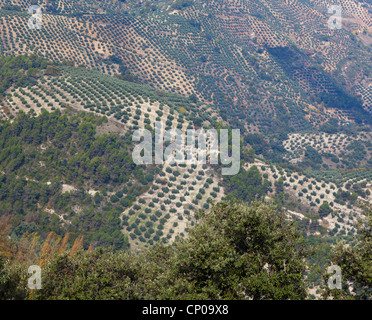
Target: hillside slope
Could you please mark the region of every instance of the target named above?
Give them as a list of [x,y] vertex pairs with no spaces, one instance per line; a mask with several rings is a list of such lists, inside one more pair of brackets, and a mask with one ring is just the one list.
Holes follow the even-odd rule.
[[[195,1],[156,1],[139,3],[110,1],[43,1],[43,26],[41,30],[30,30],[25,27],[29,17],[25,11],[30,1],[9,1],[1,5],[2,43],[0,53],[9,54],[36,53],[54,61],[70,60],[108,74],[121,74],[127,77],[137,76],[142,83],[187,96],[197,94],[205,103],[213,103],[219,107],[224,118],[231,120],[248,132],[282,132],[284,127],[295,131],[317,127],[332,117],[346,123],[353,121],[369,121],[372,101],[371,84],[371,20],[369,3],[349,0],[339,1],[214,1],[199,0]],[[330,4],[339,4],[343,9],[343,29],[330,30],[327,23],[330,16],[326,11]],[[9,7],[10,3],[19,7]]]

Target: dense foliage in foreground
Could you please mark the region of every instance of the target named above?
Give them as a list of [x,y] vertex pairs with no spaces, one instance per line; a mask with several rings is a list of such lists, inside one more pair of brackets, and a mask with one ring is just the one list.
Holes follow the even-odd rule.
[[[340,244],[336,247],[331,258],[332,264],[340,267],[342,275],[342,288],[339,290],[332,290],[326,289],[323,294],[325,298],[330,297],[337,299],[372,299],[372,205],[366,208],[366,219],[360,222],[360,227],[361,236],[357,245],[354,247],[347,246]],[[325,278],[330,275],[324,275]]]
[[[66,240],[56,247],[52,242],[56,240],[51,238],[47,246],[44,245],[41,255],[28,260],[21,256],[11,258],[9,238],[5,237],[4,223],[0,223],[0,299],[304,299],[308,298],[307,288],[305,279],[307,266],[305,261],[311,254],[303,239],[287,219],[285,213],[276,206],[262,202],[255,202],[250,205],[225,201],[214,205],[210,213],[201,213],[199,223],[192,228],[187,239],[178,238],[172,245],[165,246],[161,244],[147,249],[139,254],[125,250],[113,251],[101,248],[91,251],[76,250],[76,240],[72,250],[66,250]],[[332,252],[331,263],[342,267],[342,290],[329,290],[326,285],[331,274],[324,273],[323,298],[350,299],[371,299],[371,249],[371,241],[372,209],[367,207],[366,214],[367,218],[360,227],[362,235],[354,247],[339,246]],[[36,263],[42,267],[42,290],[28,290],[28,266]]]
[[192,228],[187,239],[177,239],[173,245],[166,246],[158,245],[139,254],[122,251],[114,252],[103,249],[97,249],[91,252],[79,252],[72,255],[68,252],[57,254],[42,264],[42,289],[31,292],[27,288],[27,266],[3,261],[0,285],[0,297],[8,299],[16,298],[49,299],[249,299],[304,299],[307,295],[305,285],[303,280],[306,266],[304,260],[306,253],[303,240],[293,226],[289,224],[284,213],[269,204],[256,202],[249,206],[243,203],[235,203],[221,202],[213,207],[210,213],[201,215],[199,223]]

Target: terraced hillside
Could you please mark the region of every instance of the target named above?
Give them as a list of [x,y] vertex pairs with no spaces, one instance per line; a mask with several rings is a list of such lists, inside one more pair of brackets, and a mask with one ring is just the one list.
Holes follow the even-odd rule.
[[315,134],[293,134],[289,135],[289,139],[284,142],[284,147],[288,151],[287,158],[291,163],[307,162],[312,156],[317,163],[318,168],[326,169],[333,168],[333,169],[369,166],[371,165],[372,138],[370,132],[360,132],[359,134],[353,135],[347,135],[342,133],[336,134],[319,133]]
[[291,218],[297,220],[301,229],[305,232],[309,234],[329,233],[331,235],[346,235],[351,236],[355,235],[357,222],[361,217],[362,210],[356,204],[370,203],[372,200],[372,170],[364,169],[346,172],[334,171],[325,171],[313,172],[311,171],[299,172],[270,165],[257,159],[254,164],[245,165],[247,167],[256,166],[265,178],[269,180],[272,187],[267,196],[270,198],[283,191],[284,202]]
[[[218,106],[224,119],[232,121],[248,133],[267,132],[297,131],[318,127],[332,117],[344,123],[367,120],[371,108],[370,75],[372,57],[370,43],[371,31],[370,5],[366,2],[346,1],[219,1],[159,1],[123,2],[107,1],[44,1],[39,3],[44,10],[42,30],[29,30],[26,26],[29,17],[25,11],[31,1],[8,1],[1,4],[1,54],[36,53],[54,61],[68,60],[111,75],[116,74],[154,87],[188,96],[195,94],[205,103],[212,103]],[[330,16],[327,10],[330,4],[341,5],[344,17],[342,30],[329,30],[327,22]]]
[[[342,180],[337,176],[342,168],[336,165],[333,177],[330,171],[306,171],[300,172],[271,165],[265,160],[248,160],[243,156],[244,165],[233,184],[220,175],[219,171],[209,165],[171,165],[143,167],[144,173],[137,173],[128,185],[128,178],[119,183],[104,183],[104,168],[93,172],[93,181],[88,175],[82,180],[76,181],[73,174],[63,175],[59,169],[55,172],[49,156],[54,142],[42,141],[37,146],[41,152],[38,166],[31,171],[16,170],[19,181],[30,181],[42,188],[57,184],[56,195],[49,201],[40,203],[25,210],[26,217],[36,210],[42,216],[50,216],[58,228],[77,231],[78,217],[82,218],[86,210],[99,214],[100,210],[111,210],[117,221],[114,228],[115,232],[122,231],[132,249],[140,249],[158,241],[169,242],[178,237],[187,236],[187,230],[195,221],[195,214],[198,210],[210,208],[210,200],[218,202],[238,186],[244,195],[252,187],[257,188],[257,180],[250,175],[256,171],[267,183],[266,197],[281,201],[309,234],[315,234],[324,228],[331,232],[351,235],[356,230],[354,225],[361,211],[356,204],[370,201],[371,179],[367,171],[361,171]],[[177,128],[183,131],[203,125],[207,127],[216,124],[221,119],[217,110],[179,95],[164,92],[79,67],[49,65],[28,85],[13,85],[6,90],[0,103],[3,119],[17,119],[20,111],[25,112],[36,119],[45,117],[47,112],[61,111],[70,117],[85,112],[101,119],[95,126],[96,137],[116,137],[126,142],[137,128],[154,127],[154,121],[161,121],[168,128]],[[288,152],[289,160],[297,155],[298,150],[309,146],[319,151],[332,153],[336,150],[344,150],[350,157],[349,146],[359,141],[364,141],[365,147],[370,151],[369,133],[362,133],[358,136],[332,135],[291,135],[284,145]],[[87,241],[95,241],[99,244],[114,241],[86,232]],[[10,162],[6,165],[9,154],[5,153],[2,166],[8,180]],[[331,205],[332,210],[320,216],[318,212],[325,202]],[[54,178],[40,176],[37,170],[52,170]],[[71,203],[64,207],[59,204],[62,198]],[[81,167],[97,166],[97,159],[91,158],[92,164]],[[74,160],[69,166],[82,166]],[[249,198],[254,198],[254,194],[248,193]],[[57,142],[62,147],[66,142]],[[246,196],[241,196],[241,200],[247,200]],[[240,178],[244,184],[239,187]],[[339,214],[348,216],[340,218]],[[109,168],[109,163],[103,166]],[[117,239],[117,245],[122,242]],[[64,134],[58,138],[63,139]]]
[[[220,253],[234,241],[220,242],[218,237],[239,233],[237,247],[248,260],[248,265],[266,270],[261,274],[277,277],[256,249],[249,253],[239,248],[250,236],[247,227],[265,217],[265,224],[252,228],[264,253],[271,259],[272,242],[278,257],[279,277],[287,278],[286,261],[276,245],[285,246],[289,243],[277,241],[287,224],[295,227],[315,253],[315,257],[306,256],[307,271],[304,275],[313,299],[318,297],[322,280],[319,270],[324,270],[335,245],[344,240],[349,251],[359,240],[360,231],[357,227],[372,200],[372,91],[371,81],[372,59],[372,4],[369,0],[73,0],[5,0],[0,2],[0,263],[3,268],[2,255],[26,263],[34,260],[41,265],[55,253],[62,253],[72,261],[78,256],[100,255],[104,250],[143,262],[149,257],[149,283],[154,287],[152,268],[158,263],[158,255],[186,245],[182,260],[161,270],[177,270],[175,286],[183,282],[185,261],[193,275],[199,259],[189,258],[197,243],[203,282],[219,275]],[[230,154],[239,149],[240,159],[239,172],[231,176],[222,175],[221,165],[210,164],[208,152],[207,163],[169,164],[139,164],[134,162],[133,151],[140,142],[133,137],[136,130],[146,128],[153,136],[157,122],[162,122],[165,130],[176,129],[185,134],[188,129],[241,129],[240,148],[230,147]],[[42,29],[28,29],[28,6],[37,4],[43,9]],[[329,29],[330,4],[342,7],[342,29]],[[262,226],[271,234],[273,224],[281,230],[268,238],[270,250],[265,247],[260,231]],[[212,249],[211,277],[205,278],[206,250]],[[252,212],[243,217],[243,229],[236,228],[240,210]],[[368,268],[368,245],[358,257]],[[240,262],[228,250],[227,254],[233,270]],[[171,145],[173,140],[162,143],[164,147]],[[305,268],[304,258],[298,264]],[[226,217],[221,209],[230,211]],[[159,243],[173,246],[157,247]],[[204,223],[208,219],[213,228]],[[150,141],[158,142],[156,135]]]
[[[184,130],[203,125],[208,126],[214,121],[219,120],[216,111],[178,95],[159,91],[83,68],[69,67],[53,67],[57,75],[51,76],[45,71],[34,85],[10,87],[5,93],[0,103],[3,111],[2,115],[3,119],[14,119],[18,122],[18,112],[26,112],[36,119],[43,118],[49,112],[61,111],[70,116],[84,111],[101,119],[94,129],[98,137],[109,137],[113,134],[117,139],[130,137],[137,128],[154,127],[154,121],[160,121],[165,125],[165,129],[176,128]],[[209,200],[219,200],[224,196],[223,187],[218,172],[206,165],[165,165],[156,169],[144,167],[144,176],[140,173],[130,184],[121,182],[108,185],[92,181],[88,176],[85,182],[77,182],[70,176],[64,176],[56,173],[59,186],[56,198],[75,198],[74,205],[63,207],[48,202],[38,205],[40,214],[48,214],[58,218],[61,229],[69,225],[76,225],[75,215],[81,216],[86,208],[87,203],[78,198],[83,195],[89,202],[98,204],[107,202],[107,206],[114,208],[116,219],[120,218],[120,226],[134,248],[147,243],[152,244],[161,239],[165,242],[170,241],[176,236],[184,236],[189,223],[194,221],[194,213],[201,209],[209,208]],[[54,143],[42,141],[38,145],[41,151],[40,170],[51,170],[47,154]],[[17,172],[21,182],[30,180],[39,185],[51,185],[50,178],[46,181],[32,178],[35,173]],[[5,176],[11,173],[7,170],[6,160],[9,154],[4,155],[3,169]],[[98,159],[91,158],[92,164],[96,168]],[[133,143],[125,142],[133,150]],[[92,211],[97,213],[99,206]],[[69,209],[74,213],[68,214]]]
[[[266,159],[243,164],[247,171],[254,166],[270,185],[265,191],[266,196],[280,202],[302,220],[303,227],[310,235],[326,229],[334,234],[352,233],[351,219],[338,218],[337,212],[357,219],[359,204],[370,200],[371,136],[369,126],[359,127],[360,123],[369,121],[371,108],[371,33],[370,4],[362,1],[249,1],[113,1],[38,1],[44,13],[42,30],[32,30],[27,27],[27,8],[37,1],[15,0],[0,3],[0,55],[37,54],[50,60],[40,74],[27,73],[33,80],[27,84],[14,84],[5,89],[0,101],[0,118],[13,120],[19,111],[31,112],[35,115],[61,110],[69,115],[84,111],[108,119],[96,127],[97,134],[131,135],[134,129],[153,126],[154,121],[161,121],[169,128],[182,129],[205,126],[215,126],[217,122],[242,130],[244,148],[253,148]],[[104,190],[89,182],[84,185],[85,194],[92,199],[103,197],[102,201],[117,207],[114,216],[120,220],[120,229],[134,249],[160,241],[166,242],[187,234],[188,224],[194,222],[194,212],[209,208],[209,200],[220,200],[233,190],[214,168],[207,166],[164,166],[151,173],[152,179],[143,187],[126,190],[123,185]],[[342,30],[329,30],[327,23],[330,16],[327,9],[331,3],[343,7]],[[71,180],[61,182],[61,194],[78,192],[81,188]],[[65,213],[49,205],[40,209],[57,215],[60,223],[66,223]],[[271,167],[268,160],[279,162],[292,171],[286,175],[279,166]],[[333,205],[327,216],[318,213],[324,203]],[[316,181],[313,188],[307,187],[307,180]],[[82,212],[78,207],[71,211]]]

